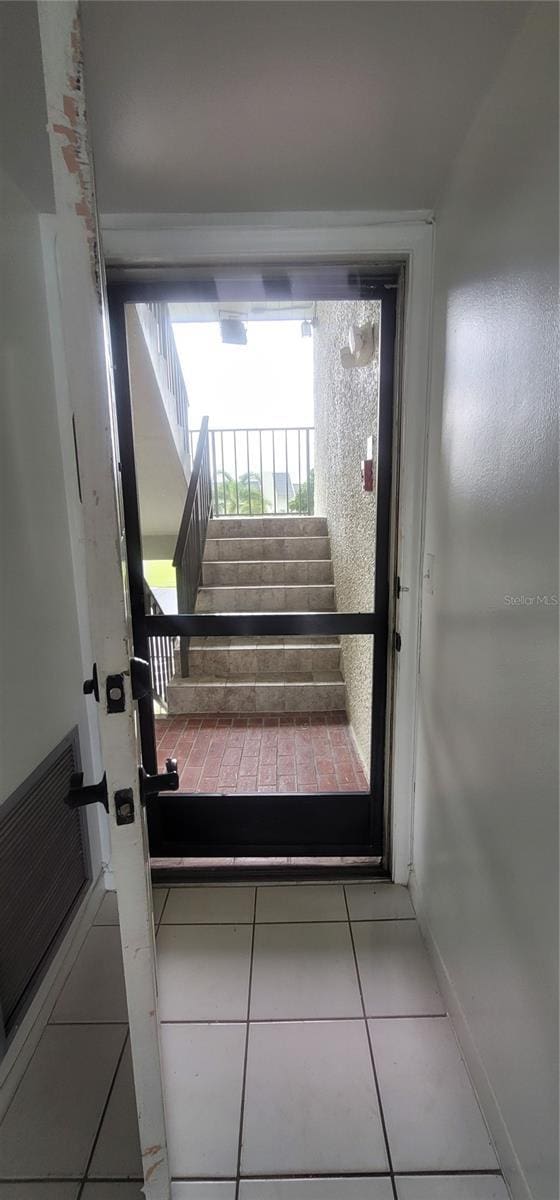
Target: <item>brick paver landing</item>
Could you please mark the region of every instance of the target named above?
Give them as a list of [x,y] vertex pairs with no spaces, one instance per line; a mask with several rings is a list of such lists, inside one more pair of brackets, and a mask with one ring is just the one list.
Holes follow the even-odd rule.
[[344,712],[238,716],[178,716],[156,719],[156,733],[159,769],[163,771],[166,757],[170,756],[178,758],[181,791],[240,793],[263,792],[368,791],[368,784],[354,744],[350,725]]

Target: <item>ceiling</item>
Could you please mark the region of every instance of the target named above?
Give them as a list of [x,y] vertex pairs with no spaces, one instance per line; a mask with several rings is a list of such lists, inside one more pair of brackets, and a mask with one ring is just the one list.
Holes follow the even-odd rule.
[[170,303],[169,307],[172,321],[176,323],[218,323],[223,317],[236,316],[244,321],[276,321],[281,320],[312,321],[315,314],[316,305],[314,301],[292,300],[267,303],[231,300],[225,301],[214,301],[175,303]]
[[512,39],[527,15],[526,3],[479,0],[368,0],[356,3],[351,0],[232,0],[212,2],[193,0],[87,0],[83,5],[87,87],[100,208],[104,213],[181,213],[434,208],[452,161]]

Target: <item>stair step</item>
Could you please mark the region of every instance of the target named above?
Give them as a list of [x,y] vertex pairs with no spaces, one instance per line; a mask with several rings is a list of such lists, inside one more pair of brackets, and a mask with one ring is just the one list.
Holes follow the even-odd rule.
[[333,567],[330,559],[313,559],[311,560],[271,560],[219,561],[203,563],[203,585],[208,587],[223,586],[250,586],[286,584],[291,585],[333,584]]
[[323,672],[340,672],[340,645],[336,641],[326,645],[317,645],[306,641],[296,645],[285,645],[278,641],[269,645],[193,646],[192,641],[189,650],[189,678],[209,677],[235,679],[243,675],[252,675],[260,679],[271,674],[286,677],[294,672],[307,673],[313,677]]
[[207,538],[212,539],[222,537],[237,537],[272,536],[277,537],[300,536],[326,536],[328,531],[326,518],[322,517],[278,516],[269,515],[256,517],[225,517],[213,518],[209,520]]
[[334,585],[329,584],[316,585],[272,585],[217,587],[203,587],[199,589],[196,606],[196,612],[295,612],[334,611],[335,607]]
[[262,645],[285,646],[313,645],[319,646],[338,645],[339,639],[334,635],[300,635],[252,635],[247,637],[218,635],[205,637],[194,637],[190,639],[190,646],[197,648],[209,647],[222,648],[235,648],[235,646],[242,646],[251,648]]
[[225,536],[209,534],[205,546],[204,561],[239,561],[243,560],[260,561],[291,561],[317,559],[330,560],[330,545],[328,535],[308,536]]
[[[338,637],[300,636],[275,637],[192,638],[189,644],[189,676],[183,679],[178,672],[168,685],[169,713],[257,713],[346,711],[346,691],[341,666],[341,647]],[[335,612],[335,592],[326,518],[277,515],[260,517],[224,517],[210,520],[203,561],[203,583],[198,592],[196,611],[212,613]],[[176,671],[180,662],[176,651]]]
[[271,675],[264,680],[253,676],[233,681],[229,678],[204,677],[183,679],[174,677],[168,685],[168,708],[170,714],[207,713],[223,713],[238,714],[250,712],[270,712],[343,711],[345,707],[345,686],[341,673],[337,672],[322,672],[316,677],[299,672],[286,678]]

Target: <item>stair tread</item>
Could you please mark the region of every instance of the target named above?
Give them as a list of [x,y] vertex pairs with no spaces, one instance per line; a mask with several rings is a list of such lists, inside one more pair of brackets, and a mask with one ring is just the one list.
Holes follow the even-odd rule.
[[198,590],[216,590],[216,588],[230,590],[248,590],[278,588],[313,588],[317,587],[334,588],[334,583],[304,583],[288,584],[284,583],[276,584],[261,583],[259,584],[231,584],[209,585],[204,585]]
[[194,637],[189,641],[192,649],[221,649],[225,650],[234,649],[250,650],[260,646],[265,646],[269,648],[280,648],[284,646],[305,648],[319,647],[340,647],[340,643],[337,637],[325,635],[313,635],[306,637],[302,635],[288,635],[284,636],[266,635],[256,635],[252,637],[237,637],[219,636],[202,638]]
[[270,684],[281,686],[285,684],[319,685],[340,685],[344,683],[344,679],[340,671],[322,671],[316,673],[302,672],[298,673],[290,672],[283,672],[279,674],[271,673],[261,675],[249,674],[241,674],[233,676],[207,676],[199,675],[186,677],[174,676],[168,686],[174,687],[190,688],[202,686],[207,687],[234,687],[248,684],[260,687]]
[[251,535],[251,538],[243,538],[238,534],[233,533],[227,534],[223,534],[217,538],[213,538],[209,532],[206,537],[206,541],[326,541],[330,534],[322,533],[256,533]]
[[288,518],[284,515],[279,514],[266,516],[245,517],[233,516],[214,518],[209,521],[208,528],[208,536],[212,538],[219,535],[233,537],[269,536],[278,537],[303,536],[328,536],[326,518],[292,516]]
[[243,593],[272,592],[276,593],[282,592],[309,591],[318,589],[334,591],[334,583],[325,584],[317,583],[302,583],[294,584],[280,583],[278,584],[229,584],[203,585],[199,587],[198,592],[199,597],[203,592],[209,595],[219,592],[235,593]]
[[300,642],[295,640],[291,642],[286,639],[272,638],[259,640],[244,639],[242,644],[235,644],[242,639],[233,638],[209,639],[191,639],[190,648],[214,653],[217,649],[229,653],[230,650],[245,652],[264,646],[267,650],[282,649],[287,645],[291,648],[302,650],[318,648],[340,650],[340,644],[338,640],[328,639],[314,641],[310,639]]
[[314,566],[318,564],[331,563],[331,559],[327,557],[323,558],[309,559],[306,558],[294,560],[281,558],[271,559],[264,559],[260,558],[250,559],[223,559],[217,560],[207,559],[203,559],[203,563],[221,567],[228,565],[239,564],[245,567],[251,565],[260,565],[264,563],[268,566],[282,564],[291,564],[309,563]]
[[252,522],[259,521],[289,521],[292,525],[299,521],[311,521],[315,524],[326,524],[326,518],[312,512],[251,512],[223,512],[217,517],[210,517],[210,521],[214,524],[221,523],[225,521],[238,521],[248,527]]

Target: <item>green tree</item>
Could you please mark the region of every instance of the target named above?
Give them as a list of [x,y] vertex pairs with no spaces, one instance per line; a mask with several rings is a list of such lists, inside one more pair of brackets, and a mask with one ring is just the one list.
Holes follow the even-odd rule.
[[314,470],[312,469],[309,474],[308,480],[295,488],[295,493],[294,497],[289,503],[289,511],[295,513],[313,514],[314,510]]
[[220,471],[217,475],[217,495],[218,515],[238,514],[245,515],[258,515],[269,510],[271,506],[263,497],[261,476],[255,473],[245,473],[238,478],[237,485],[234,478],[226,472]]

